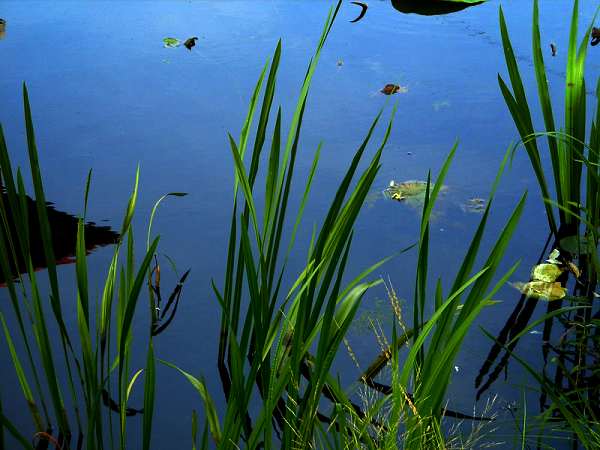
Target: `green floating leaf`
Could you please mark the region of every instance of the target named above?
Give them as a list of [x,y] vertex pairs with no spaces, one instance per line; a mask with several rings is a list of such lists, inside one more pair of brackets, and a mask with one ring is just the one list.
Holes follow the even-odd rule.
[[169,48],[173,48],[178,47],[181,45],[181,41],[179,39],[171,37],[167,37],[163,39],[164,47]]
[[554,264],[545,263],[534,266],[531,273],[531,279],[534,281],[541,281],[549,283],[555,282],[559,276],[563,273],[563,269]]
[[523,294],[527,295],[529,297],[537,299],[544,299],[548,301],[560,300],[566,296],[566,289],[562,286],[560,282],[531,281],[527,283],[518,283],[520,282],[511,283],[511,285],[517,289]]

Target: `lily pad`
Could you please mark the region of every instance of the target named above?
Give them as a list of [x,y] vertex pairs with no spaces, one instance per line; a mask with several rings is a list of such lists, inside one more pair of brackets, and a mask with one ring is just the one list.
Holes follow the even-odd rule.
[[457,12],[469,7],[478,5],[484,2],[486,0],[392,0],[392,6],[397,10],[403,13],[412,13],[422,15],[442,15]]
[[533,281],[541,281],[551,283],[556,281],[559,276],[563,273],[563,269],[554,264],[544,263],[534,266],[532,270],[531,277]]
[[181,45],[181,41],[179,39],[171,37],[167,37],[163,39],[163,43],[165,48],[173,48],[178,47]]
[[522,293],[531,298],[539,299],[543,299],[550,301],[560,300],[566,296],[566,289],[562,286],[560,282],[531,281],[527,283],[512,283],[512,286],[518,289]]

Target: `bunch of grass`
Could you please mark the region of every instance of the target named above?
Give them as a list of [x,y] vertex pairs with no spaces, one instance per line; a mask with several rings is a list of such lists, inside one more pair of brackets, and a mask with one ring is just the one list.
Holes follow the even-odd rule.
[[[538,97],[543,115],[545,131],[539,132],[535,129],[503,13],[500,7],[500,25],[505,56],[512,92],[502,78],[498,78],[502,92],[528,155],[544,200],[549,227],[555,239],[554,248],[558,249],[567,263],[576,258],[581,272],[576,278],[572,296],[565,299],[574,303],[576,308],[561,308],[562,301],[550,303],[544,321],[544,340],[551,339],[553,319],[557,316],[566,329],[557,345],[549,344],[555,354],[556,370],[552,380],[545,372],[538,373],[523,359],[516,356],[512,351],[522,331],[502,346],[525,366],[538,381],[542,389],[541,404],[551,399],[542,416],[543,422],[554,428],[559,419],[585,448],[598,448],[598,416],[597,411],[598,393],[594,386],[600,360],[598,356],[598,314],[593,307],[600,269],[597,250],[600,236],[600,123],[600,77],[596,85],[596,108],[587,139],[587,95],[585,77],[585,65],[589,39],[597,12],[578,45],[578,0],[574,1],[571,19],[566,72],[564,126],[560,129],[556,126],[541,44],[538,0],[533,3],[532,43]],[[539,137],[546,137],[554,182],[554,198],[550,193],[542,165],[543,160],[538,144]],[[546,362],[550,348],[546,345],[542,351]],[[566,274],[561,281],[566,283]]]

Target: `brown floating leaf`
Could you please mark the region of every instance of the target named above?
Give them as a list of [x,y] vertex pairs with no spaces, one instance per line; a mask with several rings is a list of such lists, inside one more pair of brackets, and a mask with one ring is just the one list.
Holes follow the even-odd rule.
[[580,270],[573,262],[569,261],[565,263],[568,269],[575,277],[575,278],[579,278],[581,274],[581,272]]
[[186,40],[183,45],[189,50],[190,50],[195,46],[196,42],[198,39],[198,37],[191,37]]
[[386,95],[391,95],[397,93],[403,93],[407,91],[407,89],[398,85],[394,84],[387,84],[379,91]]

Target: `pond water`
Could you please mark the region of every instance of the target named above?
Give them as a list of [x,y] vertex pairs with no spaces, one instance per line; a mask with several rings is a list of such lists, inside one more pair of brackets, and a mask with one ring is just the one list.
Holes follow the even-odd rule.
[[[225,132],[238,136],[256,78],[281,36],[283,51],[276,102],[280,103],[288,120],[330,3],[325,1],[170,1],[40,2],[2,1],[0,13],[7,26],[0,44],[0,118],[15,165],[27,166],[20,83],[25,81],[29,89],[47,197],[60,212],[81,213],[87,172],[94,169],[87,217],[99,224],[119,228],[138,163],[141,171],[139,204],[135,218],[138,254],[143,252],[147,222],[154,202],[167,191],[188,192],[187,197],[167,199],[159,211],[153,230],[161,235],[160,252],[172,258],[180,271],[192,268],[174,324],[155,341],[157,355],[197,375],[203,374],[214,397],[223,402],[215,364],[218,338],[218,305],[210,288],[210,279],[222,282],[232,198],[233,164]],[[368,265],[416,242],[419,223],[419,209],[383,198],[381,194],[391,180],[425,179],[430,168],[435,175],[456,139],[460,142],[431,231],[431,280],[441,276],[448,287],[481,215],[461,208],[470,198],[486,197],[505,151],[517,135],[497,84],[497,73],[506,73],[498,27],[498,2],[494,0],[453,14],[430,16],[400,13],[387,1],[374,0],[362,20],[352,23],[360,8],[345,2],[327,43],[315,77],[306,114],[297,179],[301,182],[308,172],[316,146],[323,139],[322,157],[291,268],[300,268],[313,223],[321,221],[339,181],[378,110],[398,104],[398,112],[374,190],[357,223],[348,275],[356,275]],[[511,449],[517,429],[506,405],[527,400],[531,414],[539,412],[534,382],[514,363],[476,403],[474,381],[492,343],[475,326],[462,348],[449,394],[449,407],[462,412],[482,411],[487,398],[497,394],[498,431],[489,438]],[[519,151],[502,181],[482,252],[484,256],[523,192],[529,190],[528,203],[502,268],[523,260],[513,279],[526,280],[545,243],[547,227],[539,191],[524,151]],[[154,448],[179,448],[189,445],[191,409],[202,410],[201,403],[190,386],[166,367],[159,367]],[[542,37],[556,111],[560,111],[571,4],[562,0],[543,1],[541,11]],[[530,50],[531,2],[515,0],[502,3],[536,119],[540,124]],[[368,293],[348,341],[363,368],[380,350],[374,335],[361,321],[368,310],[384,319],[388,313],[383,286]],[[3,407],[21,428],[31,427],[4,344],[0,350]],[[415,251],[394,258],[375,274],[389,280],[410,308],[416,260]],[[477,324],[497,335],[512,312],[520,294],[508,286],[496,296],[501,303],[485,310]],[[110,245],[94,251],[89,258],[90,282],[98,296],[112,253]],[[63,306],[74,327],[76,314],[74,265],[61,265],[59,271],[69,304]],[[541,337],[534,333],[523,338],[516,350],[536,367],[541,366]],[[344,351],[334,367],[349,384],[360,374]],[[199,37],[194,49],[162,47],[163,37]],[[600,48],[589,51],[589,74],[600,70]],[[582,1],[582,23],[588,23],[598,2]],[[378,92],[388,82],[407,88],[390,98]],[[148,326],[141,314],[133,334],[142,340]],[[132,367],[143,367],[145,355],[142,351],[132,361]],[[549,42],[557,43],[558,54],[551,58]],[[302,191],[300,183],[292,198],[296,205]],[[135,420],[129,438],[136,449]],[[133,394],[133,404],[142,402],[141,390]],[[8,301],[2,301],[0,307],[8,315]],[[165,282],[175,282],[174,275],[165,274]]]

